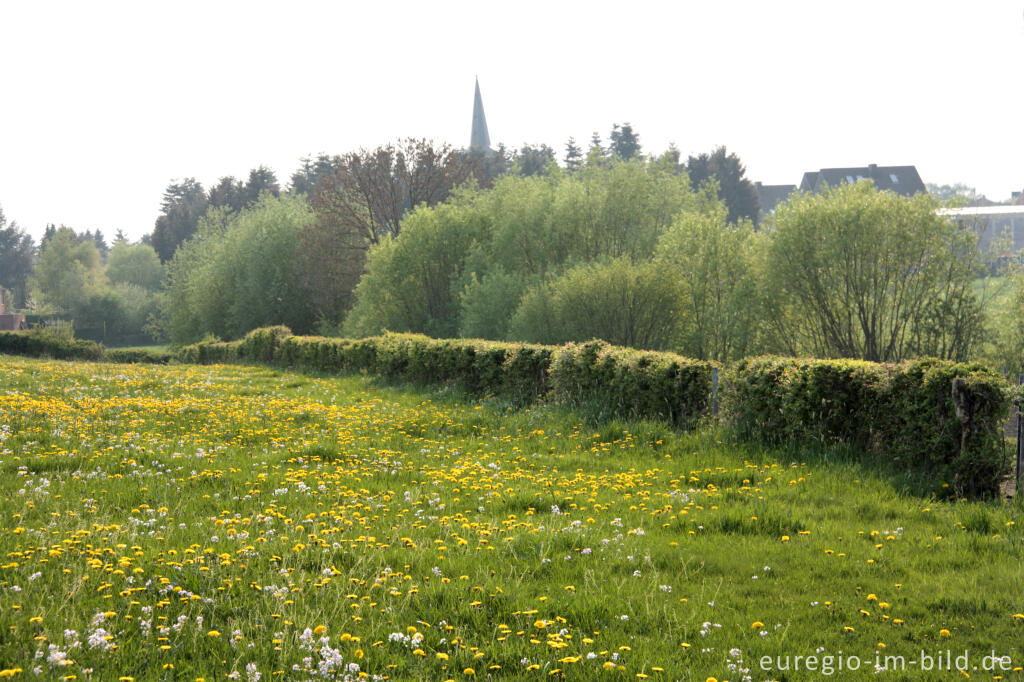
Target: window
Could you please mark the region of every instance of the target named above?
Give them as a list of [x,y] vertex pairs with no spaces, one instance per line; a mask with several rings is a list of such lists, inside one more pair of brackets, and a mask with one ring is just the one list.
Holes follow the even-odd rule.
[[896,174],[890,173],[889,176],[893,184],[899,184],[899,178]]

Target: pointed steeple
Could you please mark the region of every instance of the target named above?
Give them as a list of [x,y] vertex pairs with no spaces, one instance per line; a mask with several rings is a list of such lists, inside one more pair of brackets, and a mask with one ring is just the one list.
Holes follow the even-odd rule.
[[471,136],[470,149],[490,150],[490,142],[488,130],[483,108],[478,79],[476,79]]

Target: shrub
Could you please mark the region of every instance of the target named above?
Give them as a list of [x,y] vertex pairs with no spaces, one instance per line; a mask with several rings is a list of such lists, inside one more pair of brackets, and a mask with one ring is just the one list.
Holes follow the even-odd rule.
[[0,353],[69,360],[73,359],[99,361],[103,356],[103,347],[99,344],[89,341],[72,338],[61,333],[53,334],[43,330],[0,332]]
[[150,364],[168,364],[175,359],[175,355],[166,351],[157,351],[145,349],[106,349],[104,353],[103,359],[108,362],[131,364],[143,363]]
[[270,363],[274,361],[279,348],[283,340],[292,335],[291,331],[287,326],[280,325],[255,329],[247,333],[239,345],[238,351],[241,358],[253,362]]
[[550,375],[551,390],[556,399],[568,402],[588,402],[608,409],[613,413],[639,418],[663,418],[686,428],[694,426],[698,419],[708,413],[711,401],[713,364],[681,357],[670,353],[643,351],[611,346],[603,341],[593,341],[581,344],[569,344],[557,350],[551,362]]
[[1001,424],[1007,416],[1009,389],[1003,377],[981,366],[926,359],[893,365],[847,360],[810,360],[790,358],[763,357],[740,361],[729,374],[724,404],[727,417],[739,436],[771,443],[817,441],[828,444],[843,442],[865,449],[871,455],[897,459],[918,470],[928,470],[953,484],[956,492],[973,495],[996,493],[1009,465]]

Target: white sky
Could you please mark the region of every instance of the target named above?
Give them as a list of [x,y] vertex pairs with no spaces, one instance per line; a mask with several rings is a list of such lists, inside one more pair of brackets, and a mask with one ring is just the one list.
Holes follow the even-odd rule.
[[548,143],[562,158],[569,135],[585,146],[594,130],[606,137],[613,123],[631,122],[646,152],[661,152],[674,141],[686,156],[724,144],[745,162],[748,177],[770,184],[798,184],[804,171],[841,166],[915,164],[925,182],[969,184],[997,201],[1024,187],[1024,0],[961,1],[755,2],[427,2],[205,1],[61,2],[0,0],[0,207],[38,238],[48,222],[112,234],[119,228],[134,239],[152,230],[163,191],[171,180],[194,176],[207,187],[225,174],[245,178],[250,168],[265,163],[284,185],[304,155],[345,152],[410,136],[468,145],[474,76],[479,75],[492,144]]

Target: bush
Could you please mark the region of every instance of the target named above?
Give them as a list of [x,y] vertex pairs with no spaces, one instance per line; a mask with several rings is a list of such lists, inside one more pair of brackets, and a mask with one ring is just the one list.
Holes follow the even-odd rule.
[[625,257],[609,261],[582,265],[570,269],[560,276],[528,290],[523,296],[510,325],[509,337],[532,342],[558,344],[595,338],[600,338],[617,345],[646,349],[663,350],[674,346],[681,336],[683,321],[681,306],[683,294],[678,275],[671,268],[658,263],[635,264]]
[[149,364],[168,364],[175,359],[175,355],[166,351],[157,351],[145,349],[106,349],[103,357],[104,361],[108,362],[130,364],[144,363]]
[[95,342],[72,338],[62,332],[52,333],[44,329],[13,332],[0,332],[0,353],[37,357],[46,357],[69,360],[73,359],[97,361],[103,359],[103,347]]
[[688,429],[711,409],[713,363],[693,360],[669,353],[642,351],[612,346],[602,341],[592,341],[581,344],[569,344],[555,351],[550,370],[551,391],[555,398],[569,403],[589,403],[609,410],[613,413],[638,418],[662,418]]
[[955,492],[972,495],[996,493],[1009,465],[1002,428],[1008,410],[1009,387],[1001,376],[982,366],[927,359],[892,365],[849,360],[810,360],[790,358],[764,357],[740,361],[729,374],[724,402],[727,418],[739,436],[771,443],[816,441],[828,444],[843,442],[864,449],[872,455],[897,459],[918,470],[928,470],[953,483]]
[[283,325],[255,329],[251,331],[242,339],[238,348],[239,356],[243,359],[254,362],[269,363],[274,361],[282,341],[292,335],[291,330]]

